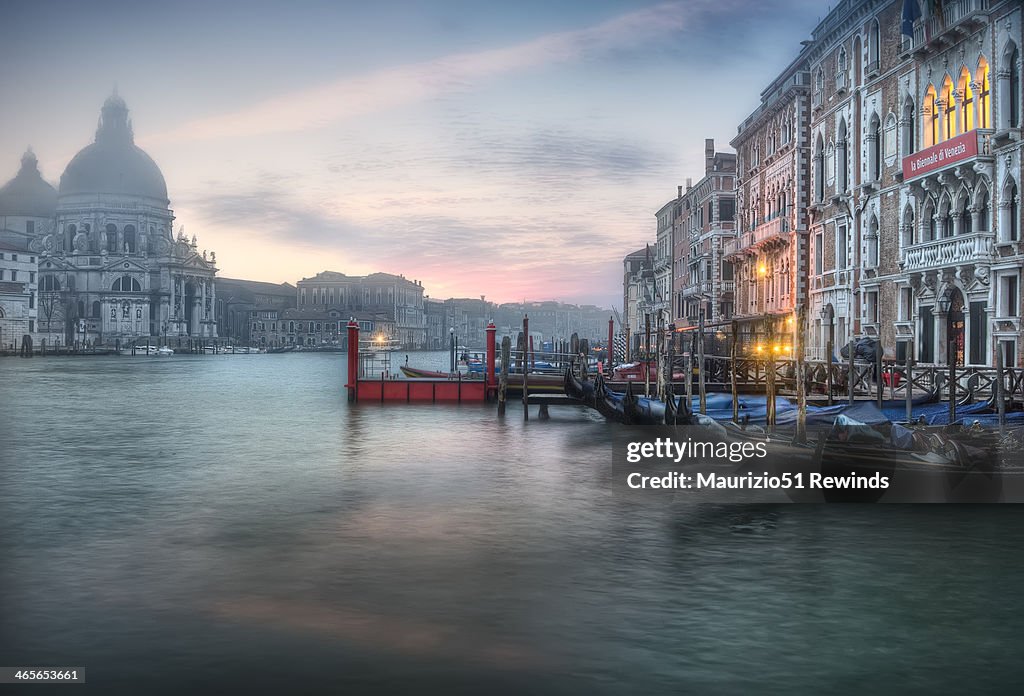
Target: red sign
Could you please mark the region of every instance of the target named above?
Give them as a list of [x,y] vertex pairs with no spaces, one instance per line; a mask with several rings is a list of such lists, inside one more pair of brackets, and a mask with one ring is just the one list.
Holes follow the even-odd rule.
[[920,176],[978,155],[978,135],[976,129],[905,157],[902,162],[904,180]]

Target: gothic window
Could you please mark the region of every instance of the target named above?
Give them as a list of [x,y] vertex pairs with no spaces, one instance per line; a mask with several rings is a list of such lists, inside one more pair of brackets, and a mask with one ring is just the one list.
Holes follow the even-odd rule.
[[1021,83],[1019,50],[1015,44],[1011,43],[1005,52],[1005,66],[1004,73],[1008,72],[1006,93],[1008,98],[1008,104],[1003,108],[1007,115],[1006,123],[1008,127],[1016,128],[1021,126]]
[[990,198],[987,190],[983,190],[980,197],[978,208],[979,231],[991,231],[990,214]]
[[830,141],[826,152],[825,171],[827,179],[827,183],[829,186],[833,185],[835,178],[835,166],[836,162],[834,145]]
[[947,76],[942,89],[942,98],[945,105],[943,123],[943,139],[946,140],[953,138],[956,134],[956,106],[954,98],[952,81]]
[[924,108],[925,147],[933,146],[939,142],[939,111],[936,91],[933,85],[929,85],[925,95]]
[[1020,237],[1019,222],[1019,208],[1018,189],[1016,183],[1011,181],[1006,196],[1009,210],[1008,219],[1007,234],[1006,238],[1011,241],[1017,241]]
[[940,212],[942,219],[942,237],[945,238],[953,237],[953,228],[952,205],[948,194],[943,197],[943,201],[940,205]]
[[914,240],[914,212],[912,206],[907,205],[904,211],[903,220],[901,240],[902,246],[906,247],[912,245]]
[[961,72],[959,84],[959,88],[962,93],[961,110],[961,133],[966,133],[974,128],[974,104],[975,100],[974,93],[971,86],[971,76],[965,67]]
[[961,234],[971,234],[973,230],[973,222],[971,213],[969,210],[969,198],[965,195],[962,200],[960,211]]
[[824,167],[823,140],[819,133],[816,143],[815,150],[815,197],[818,202],[822,201],[824,197]]
[[849,187],[848,174],[848,157],[847,128],[845,119],[841,119],[839,124],[837,150],[836,148],[837,169],[838,189],[841,193],[847,191]]
[[908,96],[904,103],[902,114],[902,134],[901,132],[902,145],[901,152],[903,156],[907,156],[911,154],[915,151],[915,146],[914,142],[915,134],[914,130],[915,120],[914,107],[913,103]]
[[880,26],[877,19],[873,19],[870,23],[868,37],[868,56],[867,73],[878,72],[880,64]]
[[879,181],[881,178],[881,143],[880,122],[877,114],[873,114],[869,126],[867,141],[868,149],[868,178],[872,181]]
[[884,134],[884,140],[883,147],[884,159],[887,164],[891,164],[894,160],[896,156],[896,139],[897,125],[895,115],[891,113],[887,116]]

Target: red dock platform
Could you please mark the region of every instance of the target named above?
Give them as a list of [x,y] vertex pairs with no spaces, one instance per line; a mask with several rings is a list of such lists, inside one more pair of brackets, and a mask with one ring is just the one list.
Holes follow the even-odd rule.
[[352,319],[347,326],[348,334],[348,368],[346,388],[349,402],[406,403],[451,403],[472,402],[479,403],[489,400],[498,388],[495,373],[496,345],[496,327],[492,321],[487,327],[485,378],[480,380],[456,377],[441,379],[418,378],[388,379],[383,376],[376,378],[359,376],[359,325]]

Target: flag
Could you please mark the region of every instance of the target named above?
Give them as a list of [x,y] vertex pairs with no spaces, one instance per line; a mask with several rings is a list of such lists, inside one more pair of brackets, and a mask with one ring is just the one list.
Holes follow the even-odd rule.
[[921,12],[918,4],[918,0],[904,0],[902,12],[902,17],[901,34],[905,35],[911,38],[913,37],[913,26],[915,21],[921,17]]

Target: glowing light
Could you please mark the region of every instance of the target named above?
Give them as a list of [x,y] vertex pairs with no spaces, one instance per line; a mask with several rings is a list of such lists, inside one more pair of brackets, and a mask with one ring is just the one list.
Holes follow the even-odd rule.
[[775,353],[779,353],[781,351],[781,347],[779,344],[775,344],[773,348],[773,350]]
[[759,275],[764,275],[767,273],[767,269],[765,265],[763,264],[762,264],[758,266],[758,271]]
[[788,325],[793,325],[795,320],[793,316],[789,316],[786,321]]
[[755,348],[755,352],[760,353],[763,351],[763,347],[761,344],[757,344]]

